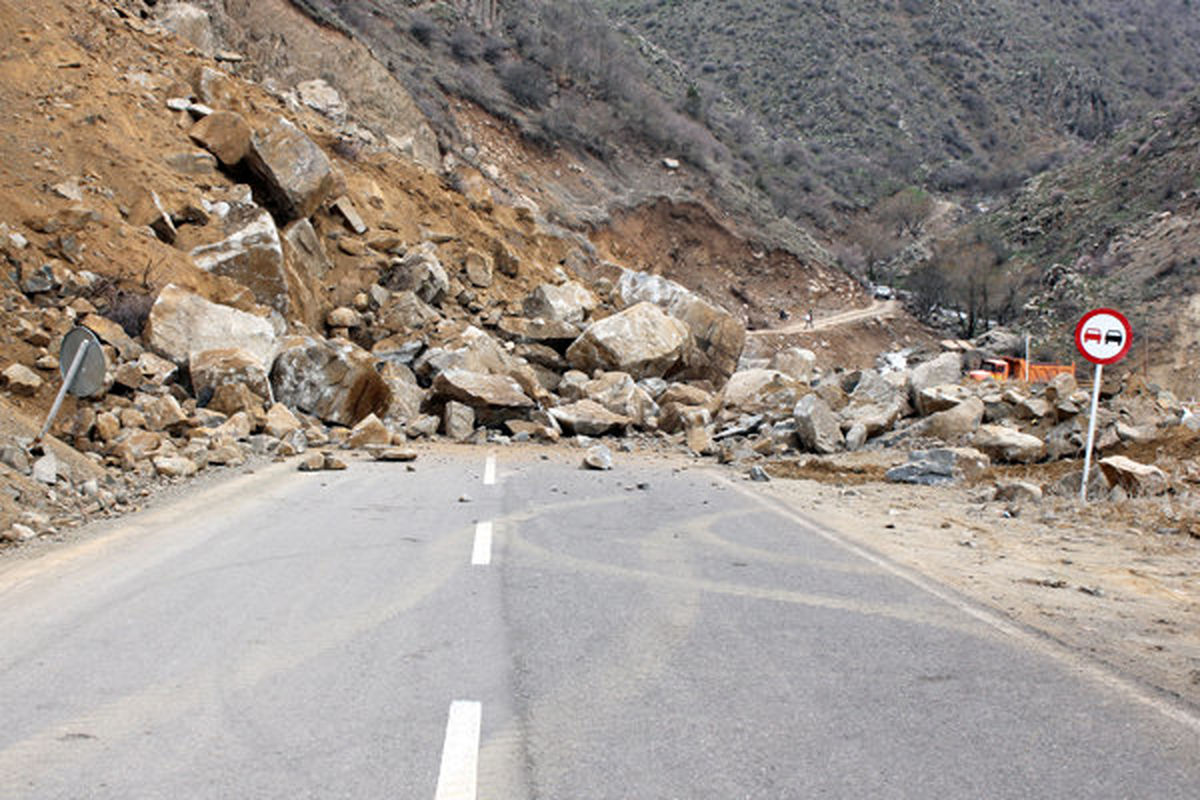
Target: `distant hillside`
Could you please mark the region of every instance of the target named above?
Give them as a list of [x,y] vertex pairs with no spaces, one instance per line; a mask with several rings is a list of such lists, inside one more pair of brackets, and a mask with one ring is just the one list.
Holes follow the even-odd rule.
[[[1157,369],[1161,382],[1192,395],[1200,384],[1200,214],[1200,95],[1193,95],[1123,131],[1113,142],[1072,164],[1038,177],[1009,203],[978,219],[975,227],[1002,242],[1009,258],[999,268],[1025,277],[1024,288],[1028,295],[1022,314],[1024,325],[1052,340],[1088,307],[1109,304],[1122,309],[1134,324],[1140,362]],[[1058,341],[1058,350],[1069,350],[1069,342]]]
[[806,205],[788,196],[818,194],[826,183],[847,203],[867,205],[909,183],[975,195],[1012,188],[1080,143],[1103,139],[1119,126],[1196,84],[1200,74],[1200,15],[1189,0],[1128,0],[941,2],[937,0],[783,0],[774,3],[739,0],[591,0],[672,55],[693,80],[690,103],[703,116],[720,110],[722,96],[745,106],[753,119],[768,128],[772,142],[744,136],[744,145],[758,152],[739,153],[756,167],[758,182],[794,214]]

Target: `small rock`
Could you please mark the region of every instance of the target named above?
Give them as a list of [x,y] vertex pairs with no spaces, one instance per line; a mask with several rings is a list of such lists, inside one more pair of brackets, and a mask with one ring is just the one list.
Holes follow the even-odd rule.
[[585,455],[583,462],[583,466],[588,469],[605,471],[613,469],[613,455],[610,449],[603,445],[597,445],[590,448]]
[[323,469],[329,471],[340,471],[345,470],[349,467],[346,462],[330,453],[324,453],[323,462]]
[[748,476],[751,481],[758,482],[768,482],[772,481],[766,470],[760,466],[754,466],[749,471]]
[[36,394],[43,384],[43,379],[32,370],[22,364],[15,363],[4,369],[0,376],[11,393],[18,395],[29,396]]
[[57,483],[58,477],[58,464],[57,459],[52,453],[48,453],[37,460],[32,464],[32,477],[37,481],[51,486]]
[[305,455],[298,465],[298,470],[302,472],[312,472],[321,471],[324,467],[324,454],[320,452],[310,452]]
[[15,523],[6,531],[0,536],[4,541],[17,542],[27,541],[36,537],[36,532],[28,526],[19,523]]
[[461,503],[467,503],[472,502],[472,498],[468,495],[459,495],[458,502]]
[[378,452],[376,456],[376,461],[391,462],[410,462],[415,461],[418,457],[418,453],[414,450],[406,448],[388,448]]

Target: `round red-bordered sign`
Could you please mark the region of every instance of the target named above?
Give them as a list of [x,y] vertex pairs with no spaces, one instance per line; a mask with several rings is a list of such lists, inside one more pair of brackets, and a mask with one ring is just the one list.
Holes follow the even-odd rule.
[[1126,317],[1116,310],[1108,308],[1101,308],[1087,312],[1081,319],[1076,327],[1075,336],[1076,345],[1082,356],[1096,365],[1107,365],[1117,362],[1126,356],[1131,347],[1133,335],[1132,328]]

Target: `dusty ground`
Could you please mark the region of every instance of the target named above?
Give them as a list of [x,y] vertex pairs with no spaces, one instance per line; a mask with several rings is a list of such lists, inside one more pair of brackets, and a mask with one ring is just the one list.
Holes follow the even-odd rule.
[[949,586],[964,595],[1148,685],[1200,707],[1200,542],[1186,489],[1167,497],[1081,504],[1075,499],[1048,497],[1034,506],[980,500],[984,488],[999,477],[1048,478],[1080,465],[1069,463],[995,471],[972,486],[938,488],[903,486],[883,482],[883,471],[904,458],[901,452],[882,451],[838,459],[771,467],[778,478],[763,488],[847,539]]

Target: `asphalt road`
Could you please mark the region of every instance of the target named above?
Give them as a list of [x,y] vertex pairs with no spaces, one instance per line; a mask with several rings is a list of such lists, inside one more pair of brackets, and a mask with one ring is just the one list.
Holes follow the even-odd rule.
[[0,798],[512,798],[1199,798],[1200,726],[1196,710],[1174,705],[837,539],[757,495],[756,486],[646,458],[620,457],[613,473],[582,472],[570,450],[546,459],[499,449],[493,470],[480,449],[423,455],[414,473],[401,466],[355,461],[345,473],[300,474],[284,464],[204,489],[33,558],[0,560]]

